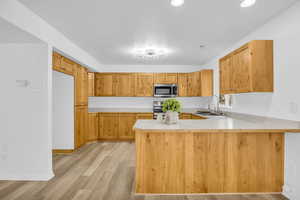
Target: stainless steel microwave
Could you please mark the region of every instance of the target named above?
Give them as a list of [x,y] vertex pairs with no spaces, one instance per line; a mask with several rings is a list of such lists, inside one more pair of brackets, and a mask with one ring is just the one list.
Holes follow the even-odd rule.
[[167,98],[174,97],[178,96],[178,89],[177,84],[155,84],[154,87],[154,97],[160,97],[165,98],[163,97]]

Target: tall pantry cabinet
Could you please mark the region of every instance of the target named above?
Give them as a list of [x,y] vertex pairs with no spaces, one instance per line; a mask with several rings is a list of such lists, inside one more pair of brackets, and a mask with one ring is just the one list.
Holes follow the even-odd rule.
[[[74,117],[75,125],[74,140],[74,144],[75,150],[85,144],[87,140],[88,120],[88,73],[86,68],[63,56],[53,51],[53,70],[64,73],[70,75],[74,77],[74,87],[75,91],[74,100],[75,103],[74,108]],[[60,150],[56,150],[56,152],[60,152]]]

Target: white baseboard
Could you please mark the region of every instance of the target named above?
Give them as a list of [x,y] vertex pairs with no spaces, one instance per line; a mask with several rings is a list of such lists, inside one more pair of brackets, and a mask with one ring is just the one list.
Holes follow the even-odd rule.
[[25,173],[21,174],[15,173],[14,174],[10,173],[6,173],[0,172],[0,180],[15,181],[48,181],[54,177],[54,173],[53,172],[47,173]]

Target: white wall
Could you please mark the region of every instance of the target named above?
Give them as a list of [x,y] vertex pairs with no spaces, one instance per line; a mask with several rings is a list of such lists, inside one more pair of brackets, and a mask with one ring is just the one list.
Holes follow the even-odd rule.
[[[247,36],[242,40],[233,46],[213,60],[203,66],[215,69],[215,92],[218,93],[219,87],[218,59],[247,42],[252,40],[265,39],[274,40],[274,51],[275,93],[265,93],[247,94],[233,95],[233,105],[231,110],[235,112],[252,114],[300,121],[300,112],[299,108],[300,102],[300,93],[298,88],[300,84],[300,78],[299,80],[300,70],[299,48],[300,44],[300,4],[299,2],[280,15],[270,21],[257,30]],[[299,147],[300,141],[300,135],[296,136],[288,134],[286,137],[287,149],[286,172],[286,183],[293,192],[290,194],[287,192],[284,193],[293,200],[300,199],[300,181],[300,171],[292,170],[296,168],[300,169],[300,159],[299,155],[300,151]]]
[[76,61],[81,64],[90,68],[97,71],[102,71],[102,65],[97,60],[75,44],[41,18],[19,2],[15,0],[0,0],[0,17],[9,22],[13,24],[23,30],[33,35],[48,44],[52,46],[60,52]]
[[[51,136],[51,70],[49,60],[49,49],[47,45],[43,44],[0,44],[0,61],[1,59],[0,76],[1,83],[0,85],[1,95],[0,102],[1,106],[0,113],[0,119],[1,123],[0,130],[0,180],[48,180],[53,176],[52,167]],[[17,80],[28,80],[30,84],[26,87],[17,86]]]
[[60,72],[53,71],[53,127],[52,142],[53,140],[52,147],[54,149],[74,149],[74,77]]
[[[150,97],[90,97],[89,100],[89,108],[148,108],[152,109],[153,101],[154,98]],[[181,97],[176,98],[182,103],[182,107],[185,108],[198,108],[207,107],[207,103],[210,102],[211,98],[209,97],[189,97],[187,98]]]

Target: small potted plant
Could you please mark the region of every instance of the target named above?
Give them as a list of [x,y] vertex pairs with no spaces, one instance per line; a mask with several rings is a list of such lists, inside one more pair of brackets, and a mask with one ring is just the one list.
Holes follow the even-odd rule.
[[168,124],[176,124],[179,120],[179,113],[181,110],[181,104],[178,100],[174,99],[169,99],[164,101],[162,107],[162,111],[166,113],[165,118],[165,122]]

